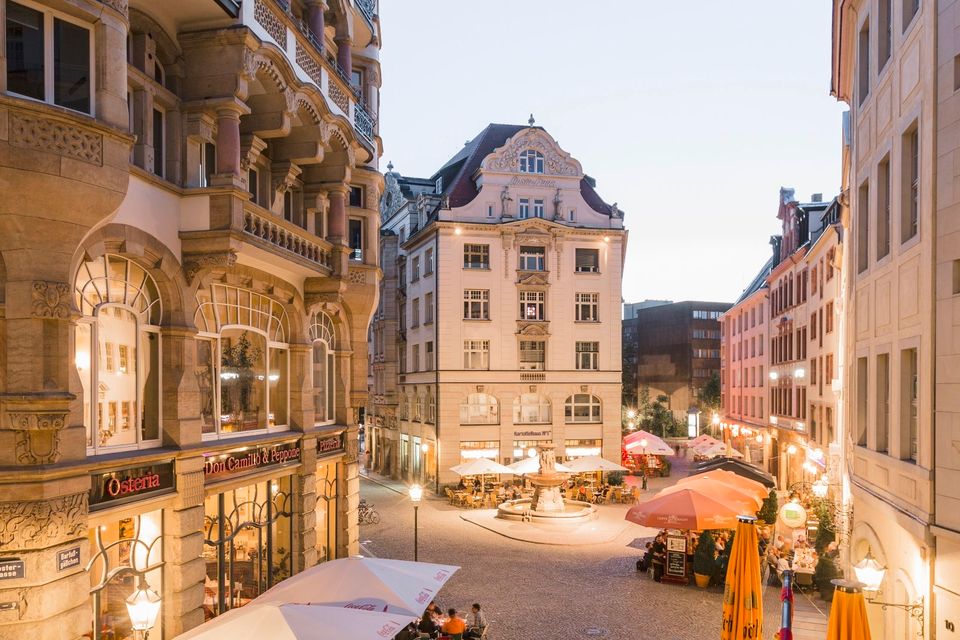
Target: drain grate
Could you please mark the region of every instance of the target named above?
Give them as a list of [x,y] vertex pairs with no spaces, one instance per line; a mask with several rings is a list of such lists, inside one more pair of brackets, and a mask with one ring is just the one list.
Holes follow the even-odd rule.
[[592,637],[602,637],[607,635],[607,630],[603,628],[597,627],[590,627],[585,629],[583,633],[585,636]]

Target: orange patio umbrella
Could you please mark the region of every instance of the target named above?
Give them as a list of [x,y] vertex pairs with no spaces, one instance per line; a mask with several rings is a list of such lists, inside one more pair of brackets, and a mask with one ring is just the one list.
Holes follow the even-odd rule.
[[689,529],[729,529],[735,526],[739,510],[735,507],[719,501],[697,491],[689,489],[682,489],[674,491],[659,493],[650,500],[636,505],[626,512],[625,520],[644,526],[658,528]]
[[837,579],[832,581],[835,586],[835,591],[827,629],[827,640],[870,640],[871,636],[868,623],[861,583]]
[[758,550],[758,538],[755,524],[756,518],[741,515],[736,526],[736,531],[727,569],[723,602],[721,633],[720,640],[762,639],[763,614],[760,560]]
[[762,484],[739,475],[733,472],[720,469],[713,470],[680,479],[677,484],[680,485],[705,479],[716,480],[722,483],[736,488],[741,491],[755,495],[763,499],[767,497],[769,490]]
[[694,477],[691,481],[677,484],[664,489],[659,493],[666,493],[684,489],[694,490],[732,506],[737,506],[741,514],[752,514],[759,510],[763,503],[763,499],[759,496],[713,478],[700,478]]

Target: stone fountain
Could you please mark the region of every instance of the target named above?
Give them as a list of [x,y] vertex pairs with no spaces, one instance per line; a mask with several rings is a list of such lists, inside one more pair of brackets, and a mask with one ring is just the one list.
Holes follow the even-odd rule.
[[595,506],[587,502],[564,499],[560,486],[565,483],[568,474],[557,471],[553,443],[539,445],[540,470],[534,474],[527,474],[527,478],[535,489],[532,498],[507,501],[498,507],[497,517],[501,518],[549,524],[571,524],[596,518],[598,514]]

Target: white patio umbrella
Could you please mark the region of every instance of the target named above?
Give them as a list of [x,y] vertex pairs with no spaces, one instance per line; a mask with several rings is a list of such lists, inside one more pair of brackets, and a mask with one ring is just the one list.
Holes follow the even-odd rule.
[[[519,475],[530,474],[538,472],[540,468],[540,462],[538,457],[528,457],[507,466],[509,473]],[[571,473],[571,470],[566,466],[557,462],[555,466],[557,472]]]
[[287,604],[272,602],[253,602],[243,607],[231,610],[177,637],[176,640],[235,640],[245,638],[260,638],[274,640],[342,640],[347,637],[356,640],[380,640],[392,638],[417,617],[412,615],[401,615],[368,610],[307,604]]
[[730,447],[726,443],[720,442],[710,444],[705,444],[691,448],[695,453],[707,457],[728,456],[742,458],[743,454]]
[[723,443],[722,441],[708,434],[702,434],[695,438],[688,443],[688,448],[694,448],[706,444]]
[[[625,437],[623,447],[626,452],[630,454],[663,455],[674,455],[675,451],[662,439],[655,435],[645,431],[636,431]],[[647,446],[642,446],[644,441]]]
[[572,472],[621,471],[628,471],[628,469],[614,462],[605,459],[600,456],[591,455],[582,457],[573,460],[569,460],[563,465]]
[[477,458],[450,468],[450,470],[461,476],[469,476],[491,474],[512,474],[513,470],[493,460],[486,458]]
[[254,602],[295,603],[306,603],[328,607],[358,609],[404,615],[419,616],[459,566],[365,557],[349,557],[318,564],[281,582],[258,597]]

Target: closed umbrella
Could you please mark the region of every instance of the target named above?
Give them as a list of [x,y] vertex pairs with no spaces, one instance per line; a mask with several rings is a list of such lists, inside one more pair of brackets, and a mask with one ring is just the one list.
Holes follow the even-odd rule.
[[862,586],[859,582],[840,580],[833,580],[835,591],[827,627],[827,640],[871,640],[871,636],[868,623],[864,598],[862,592]]
[[734,527],[739,513],[737,508],[690,489],[683,489],[667,493],[660,493],[650,500],[636,505],[626,512],[625,520],[644,526],[658,528],[691,529],[701,530],[706,529],[728,529]]
[[714,470],[680,479],[675,486],[681,486],[687,483],[694,482],[704,479],[714,480],[722,484],[733,487],[742,492],[757,496],[761,501],[768,496],[769,490],[762,484],[729,471],[721,470]]
[[598,456],[586,456],[570,461],[569,459],[563,466],[572,472],[580,473],[583,472],[609,471],[627,471],[627,468]]
[[459,567],[447,565],[365,557],[352,557],[334,560],[316,565],[279,583],[256,598],[255,602],[305,603],[416,616],[420,615],[439,590]]
[[[504,473],[510,473],[518,475],[531,474],[537,473],[540,468],[540,461],[538,457],[529,457],[506,466],[508,470]],[[565,465],[556,462],[555,467],[556,472],[570,473],[572,471]]]
[[721,640],[740,640],[745,638],[762,639],[763,613],[760,563],[755,518],[742,515],[737,522],[736,531],[727,569],[724,594],[721,630]]
[[243,607],[231,610],[177,637],[176,640],[235,640],[245,638],[261,638],[273,640],[341,640],[348,637],[354,640],[382,640],[392,638],[417,617],[415,616],[348,608],[331,607],[309,604],[287,604],[271,602],[253,602]]
[[741,505],[741,514],[753,514],[762,507],[763,499],[757,495],[715,479],[695,477],[686,482],[676,484],[661,491],[661,493],[671,492],[687,488],[694,490],[729,504],[736,504]]

